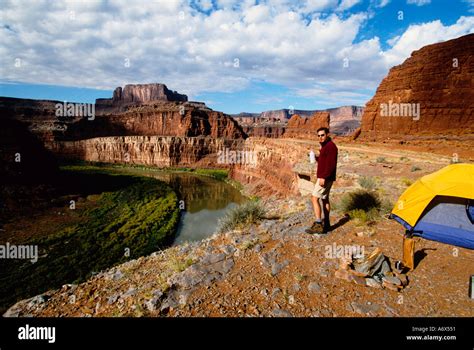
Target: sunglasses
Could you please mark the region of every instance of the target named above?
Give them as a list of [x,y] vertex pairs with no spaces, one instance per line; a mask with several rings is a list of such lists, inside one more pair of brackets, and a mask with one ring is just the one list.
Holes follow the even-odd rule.
[[327,135],[325,134],[319,134],[316,136],[321,137],[323,137]]

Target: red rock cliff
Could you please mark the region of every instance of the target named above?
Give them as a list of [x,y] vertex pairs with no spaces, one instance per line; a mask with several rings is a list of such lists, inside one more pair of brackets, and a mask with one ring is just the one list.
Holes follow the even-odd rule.
[[[452,135],[470,134],[474,133],[474,33],[462,37],[444,42],[426,46],[413,53],[403,64],[393,67],[378,88],[375,95],[367,104],[362,119],[362,128],[361,139],[372,139],[403,138],[407,136]],[[419,104],[419,115],[415,114]]]
[[289,120],[283,137],[293,138],[310,139],[315,139],[317,129],[321,127],[325,127],[329,128],[330,120],[330,114],[327,112],[317,112],[308,118],[298,116],[300,115],[295,115]]

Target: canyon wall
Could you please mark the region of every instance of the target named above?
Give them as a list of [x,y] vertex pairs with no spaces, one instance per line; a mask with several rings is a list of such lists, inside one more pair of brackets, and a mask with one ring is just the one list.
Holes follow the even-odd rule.
[[103,137],[73,141],[56,141],[47,144],[48,149],[60,159],[79,159],[94,162],[129,164],[136,164],[160,167],[227,167],[230,165],[225,163],[220,164],[218,160],[218,151],[244,149],[244,139],[231,139],[204,137],[153,136],[117,136],[115,137]]
[[362,117],[364,109],[364,107],[354,106],[343,106],[341,107],[328,109],[326,110],[330,116],[330,124],[329,129],[332,134],[341,135],[348,135],[358,128],[360,127]]
[[243,129],[246,134],[253,137],[257,137],[276,138],[283,137],[285,130],[285,126],[279,123],[263,123],[255,125],[247,126],[243,126]]
[[[283,137],[289,121],[296,115],[303,118],[309,118],[317,113],[324,112],[328,112],[330,117],[329,128],[331,133],[338,135],[349,135],[360,126],[363,111],[365,107],[353,106],[344,106],[323,110],[292,110],[286,109],[267,111],[260,113],[243,113],[231,115],[242,127],[244,131],[248,136],[255,137],[270,137],[272,138]],[[294,133],[290,131],[290,135]]]
[[[54,156],[61,158],[70,158],[106,162],[120,162],[124,154],[128,154],[131,163],[161,166],[194,166],[217,163],[207,160],[209,154],[215,154],[219,147],[234,147],[247,136],[235,120],[221,112],[213,111],[203,103],[187,101],[187,97],[168,90],[163,84],[149,84],[147,85],[128,85],[123,89],[117,88],[112,99],[106,99],[96,105],[95,114],[91,117],[58,113],[58,105],[63,106],[63,101],[36,100],[0,97],[0,176],[4,181],[28,174],[31,181],[43,173],[47,176],[57,169]],[[125,137],[137,137],[134,141]]]
[[244,149],[254,152],[256,160],[256,164],[235,164],[231,169],[233,178],[242,183],[247,184],[250,192],[262,196],[268,196],[283,197],[288,195],[297,193],[297,177],[293,170],[295,164],[308,161],[310,149],[315,147],[314,142],[289,139],[255,138],[251,137],[245,140]]
[[170,136],[203,136],[231,138],[242,138],[247,137],[238,123],[224,113],[200,107],[188,102],[182,103],[174,102],[168,103],[157,102],[129,108],[126,111],[114,114],[99,115],[93,120],[84,119],[70,126],[62,136],[57,138],[63,140],[76,140],[86,138],[109,136],[151,136],[155,135]]
[[[47,177],[56,172],[57,168],[55,158],[44,148],[43,139],[35,136],[35,132],[38,134],[47,134],[51,135],[51,130],[58,127],[51,119],[51,114],[54,114],[55,101],[42,101],[23,99],[16,99],[0,97],[0,179],[2,184],[13,181],[32,181],[39,180],[44,177]],[[32,123],[31,120],[37,120],[39,123]]]
[[[474,133],[474,33],[462,37],[444,42],[426,46],[416,51],[403,63],[390,69],[389,73],[380,84],[375,95],[367,104],[362,119],[361,134],[360,138],[368,140],[378,140],[390,138],[414,138],[467,135]],[[419,115],[415,114],[419,106]]]
[[[194,168],[205,167],[229,169],[231,177],[242,183],[248,184],[251,192],[258,195],[282,197],[291,193],[296,193],[296,176],[293,171],[294,164],[307,160],[309,149],[315,145],[310,142],[306,143],[299,140],[262,138],[232,139],[201,137],[151,136],[120,136],[118,137],[104,137],[74,141],[57,141],[48,144],[50,151],[60,159],[80,159],[86,161],[162,167],[189,167]],[[231,159],[218,156],[227,150],[229,152],[242,152],[251,153],[255,162],[246,161],[243,156],[241,161],[227,161]]]
[[0,124],[9,120],[14,120],[19,122],[41,141],[45,142],[78,140],[97,137],[116,136],[150,136],[154,135],[175,136],[203,136],[231,138],[245,138],[246,134],[234,119],[221,112],[211,110],[201,103],[193,102],[166,102],[160,101],[134,106],[128,106],[125,111],[113,113],[106,113],[99,109],[93,118],[74,116],[56,116],[56,105],[64,103],[60,101],[48,101],[0,97]]
[[284,135],[285,138],[290,138],[309,139],[316,140],[316,132],[320,127],[324,127],[329,128],[330,124],[330,116],[328,112],[316,112],[310,117],[302,117],[298,115],[294,115],[288,122]]

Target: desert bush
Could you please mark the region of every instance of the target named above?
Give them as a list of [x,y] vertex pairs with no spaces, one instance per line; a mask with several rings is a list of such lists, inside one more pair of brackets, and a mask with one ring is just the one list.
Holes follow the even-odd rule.
[[355,220],[357,224],[367,224],[376,220],[380,217],[381,213],[386,211],[389,205],[388,203],[383,203],[379,198],[378,194],[374,191],[369,191],[365,189],[358,190],[345,194],[341,199],[337,206],[339,210],[348,214],[350,218]]
[[172,270],[176,272],[180,272],[184,271],[188,267],[195,263],[195,261],[191,258],[187,258],[176,256],[172,256],[168,261],[168,267]]
[[377,185],[375,180],[373,177],[363,176],[358,179],[358,181],[359,185],[363,188],[369,191],[372,191],[376,189]]
[[357,226],[358,225],[366,225],[377,220],[379,216],[379,211],[375,208],[373,208],[365,212],[363,209],[357,209],[353,210],[348,213],[351,219],[355,220]]
[[402,179],[401,177],[401,181],[403,185],[408,186],[412,185],[413,181],[407,178],[403,177]]
[[380,214],[385,215],[389,214],[392,210],[394,205],[393,202],[388,199],[385,198],[381,200]]
[[419,167],[414,165],[413,167],[412,165],[411,172],[413,172],[418,171],[422,169],[420,168]]
[[234,208],[229,211],[224,218],[220,221],[219,228],[219,232],[224,232],[232,230],[237,228],[241,228],[257,222],[261,220],[264,216],[265,210],[262,205],[258,202],[254,201],[249,201]]
[[368,211],[373,208],[379,209],[381,205],[380,199],[378,197],[377,193],[365,190],[357,190],[346,194],[341,198],[341,202],[339,208],[343,211],[348,213],[353,210],[362,209],[360,210]]
[[376,160],[377,163],[386,163],[386,161],[385,157],[377,157]]

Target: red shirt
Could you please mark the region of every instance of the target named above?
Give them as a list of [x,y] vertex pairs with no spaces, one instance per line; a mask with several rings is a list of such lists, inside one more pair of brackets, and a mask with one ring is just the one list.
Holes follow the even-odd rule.
[[317,178],[321,178],[332,181],[335,181],[336,177],[337,159],[338,153],[338,149],[334,142],[329,138],[322,145],[318,159],[317,174]]

